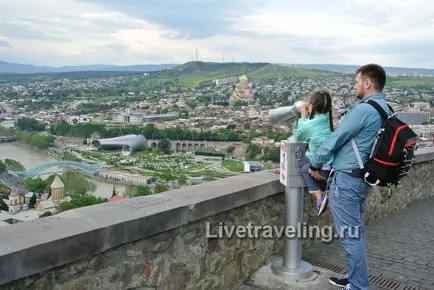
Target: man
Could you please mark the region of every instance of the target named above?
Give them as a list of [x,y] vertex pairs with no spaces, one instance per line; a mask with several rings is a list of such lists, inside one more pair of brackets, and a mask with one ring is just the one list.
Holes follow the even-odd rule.
[[361,177],[359,164],[352,142],[354,140],[363,163],[367,162],[377,133],[381,126],[382,120],[375,108],[365,102],[369,100],[374,100],[389,114],[391,114],[382,91],[386,82],[386,75],[384,70],[381,66],[374,64],[369,64],[359,68],[356,72],[356,82],[355,87],[357,102],[354,108],[345,115],[339,126],[332,134],[319,148],[312,158],[309,172],[315,179],[322,179],[318,171],[329,158],[334,155],[333,168],[329,193],[328,195],[331,209],[335,222],[336,229],[347,255],[348,269],[348,274],[340,278],[330,278],[330,283],[343,289],[360,290],[369,289],[368,266],[364,234],[364,209],[365,201],[370,192],[370,187]]

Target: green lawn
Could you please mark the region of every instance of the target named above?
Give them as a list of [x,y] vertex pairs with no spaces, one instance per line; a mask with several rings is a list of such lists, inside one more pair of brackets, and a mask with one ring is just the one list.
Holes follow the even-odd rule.
[[222,162],[222,166],[234,172],[241,172],[245,169],[244,168],[243,162],[235,160],[223,160]]

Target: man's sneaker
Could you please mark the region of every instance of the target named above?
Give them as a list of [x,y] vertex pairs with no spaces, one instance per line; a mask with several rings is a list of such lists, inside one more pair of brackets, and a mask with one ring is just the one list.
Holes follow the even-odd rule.
[[351,290],[351,288],[350,284],[347,284],[345,287],[340,289],[341,290]]
[[335,286],[340,287],[345,287],[343,288],[344,290],[347,285],[349,286],[349,283],[348,274],[346,274],[340,277],[330,277],[329,279],[329,283]]
[[326,196],[322,196],[320,205],[318,211],[318,216],[319,216],[324,213],[327,208],[328,202],[328,197]]

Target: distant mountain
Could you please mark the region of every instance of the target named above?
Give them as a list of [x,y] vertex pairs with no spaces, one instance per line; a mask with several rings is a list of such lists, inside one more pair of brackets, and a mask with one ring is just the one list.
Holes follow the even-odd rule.
[[58,73],[69,72],[92,71],[120,71],[143,72],[149,72],[170,69],[179,65],[175,64],[168,64],[146,65],[142,65],[120,66],[99,64],[91,65],[69,66],[56,67],[42,66],[37,66],[25,64],[11,63],[0,60],[0,73]]
[[[359,66],[357,65],[348,65],[326,64],[279,64],[285,66],[289,66],[295,68],[312,69],[316,69],[326,71],[336,72],[343,73],[354,73]],[[434,76],[434,69],[418,68],[394,67],[388,67],[384,67],[384,68],[388,74],[395,75],[420,76],[418,75]]]
[[[289,67],[292,69],[310,70],[311,73],[317,71],[325,72],[346,73],[353,73],[360,66],[356,65],[322,64],[284,64],[286,63],[274,64],[271,68],[270,63],[217,63],[196,61],[183,64],[160,64],[152,65],[150,64],[123,66],[99,64],[55,67],[45,66],[37,66],[26,64],[12,63],[0,60],[0,74],[5,73],[27,74],[34,73],[57,73],[74,72],[97,71],[136,72],[145,72],[170,71],[170,74],[199,74],[242,73],[247,74],[262,68],[263,73],[269,76],[274,75],[277,77],[282,74],[295,73],[295,70],[291,71],[280,67]],[[417,75],[434,76],[434,69],[395,67],[385,67],[387,73],[395,75],[419,76]],[[254,77],[260,77],[261,71]]]

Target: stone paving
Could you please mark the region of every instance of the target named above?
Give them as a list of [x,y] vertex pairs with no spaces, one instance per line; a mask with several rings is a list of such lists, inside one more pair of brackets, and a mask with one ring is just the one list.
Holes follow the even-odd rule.
[[[385,278],[421,289],[434,290],[434,197],[426,199],[415,201],[411,203],[404,209],[396,212],[367,225],[366,230],[366,234],[368,257],[368,261],[371,275]],[[313,258],[323,260],[334,265],[346,267],[346,259],[343,249],[337,241],[330,244],[326,244],[315,246],[303,253],[304,258]]]
[[[371,278],[371,289],[380,289],[413,290],[417,289],[434,290],[434,196],[427,199],[412,202],[405,208],[378,220],[366,226],[366,235],[369,267]],[[327,281],[326,277],[330,275],[330,269],[342,273],[346,271],[346,260],[344,251],[337,240],[331,243],[320,243],[303,252],[303,260],[309,261],[322,262],[323,271],[319,271],[323,281]],[[252,289],[265,289],[261,288],[251,287],[246,283],[241,289],[245,290]],[[323,289],[340,289],[325,285]]]

